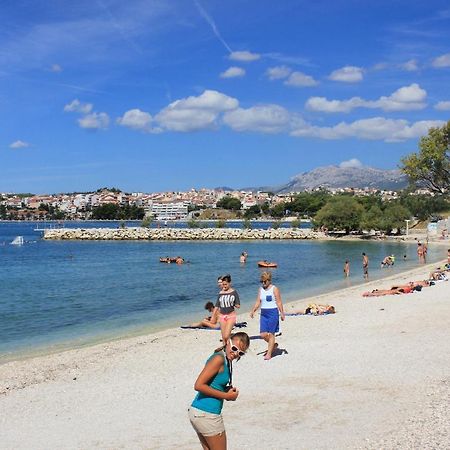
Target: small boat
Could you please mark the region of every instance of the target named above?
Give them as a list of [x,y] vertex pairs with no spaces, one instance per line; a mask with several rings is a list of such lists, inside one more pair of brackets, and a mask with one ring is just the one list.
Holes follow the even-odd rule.
[[263,261],[258,261],[257,265],[261,268],[277,268],[278,264],[274,262],[270,262],[265,260]]
[[14,239],[11,243],[11,245],[16,245],[20,246],[24,244],[23,236],[16,236],[16,238],[14,238]]

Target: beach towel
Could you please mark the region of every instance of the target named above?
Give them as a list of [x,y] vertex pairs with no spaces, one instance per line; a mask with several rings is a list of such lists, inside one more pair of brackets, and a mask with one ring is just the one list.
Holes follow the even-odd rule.
[[[198,329],[203,330],[216,331],[220,330],[220,327],[216,328],[200,327],[195,327],[191,326],[187,325],[189,326],[182,326],[179,328],[184,329]],[[247,327],[247,322],[238,322],[233,326],[236,328],[243,328]]]

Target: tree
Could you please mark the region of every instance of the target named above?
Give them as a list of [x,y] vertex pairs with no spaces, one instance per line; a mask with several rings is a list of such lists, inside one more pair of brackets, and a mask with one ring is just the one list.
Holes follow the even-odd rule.
[[396,202],[397,203],[392,203],[387,206],[383,213],[383,224],[382,228],[387,234],[391,233],[393,229],[397,229],[397,233],[400,234],[400,230],[405,226],[405,221],[411,218],[411,214],[409,210],[405,207]]
[[430,191],[442,194],[448,191],[450,187],[450,120],[448,123],[440,128],[430,128],[428,135],[421,138],[419,144],[419,152],[410,154],[401,160],[402,165],[401,170],[408,176],[411,183],[415,185],[425,185]]
[[216,205],[217,208],[222,208],[235,211],[239,211],[241,209],[242,205],[239,199],[227,195],[219,200]]
[[370,231],[371,229],[378,230],[383,230],[384,220],[383,212],[378,205],[373,205],[371,208],[363,213],[361,218],[360,227],[361,229]]
[[244,218],[249,219],[257,217],[261,212],[261,208],[257,205],[254,205],[245,210],[244,214]]
[[331,230],[344,230],[348,233],[353,230],[358,230],[359,228],[361,217],[364,210],[357,200],[352,197],[344,196],[337,196],[329,199],[325,205],[319,210],[314,219],[314,224],[317,226],[324,226]]

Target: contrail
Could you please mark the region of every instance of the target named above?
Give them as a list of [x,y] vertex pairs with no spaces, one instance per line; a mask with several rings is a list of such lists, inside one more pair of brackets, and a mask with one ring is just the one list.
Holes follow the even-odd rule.
[[211,27],[214,33],[221,43],[222,43],[229,53],[233,53],[232,49],[230,47],[222,37],[214,21],[207,13],[200,4],[198,0],[194,0],[194,2],[199,12],[202,16],[208,23]]

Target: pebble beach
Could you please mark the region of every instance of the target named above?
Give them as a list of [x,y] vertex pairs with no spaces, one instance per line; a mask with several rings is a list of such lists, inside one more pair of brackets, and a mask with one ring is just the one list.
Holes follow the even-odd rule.
[[[393,277],[307,299],[302,299],[284,306],[288,313],[304,307],[310,301],[335,304],[337,314],[325,316],[288,316],[282,326],[278,354],[269,361],[263,361],[264,342],[258,339],[258,319],[249,319],[248,314],[240,315],[239,320],[248,322],[247,332],[252,336],[251,351],[235,366],[234,383],[240,391],[238,401],[225,403],[223,412],[230,449],[255,449],[266,448],[289,449],[339,449],[450,448],[450,437],[447,425],[450,421],[450,327],[450,283],[444,282],[412,294],[374,298],[362,298],[363,291],[426,278],[434,264],[397,274]],[[207,357],[220,344],[218,331],[169,329],[158,333],[6,363],[0,366],[0,396],[2,449],[75,449],[98,448],[155,449],[199,449],[199,444],[187,418],[187,409],[194,395],[193,384]]]

